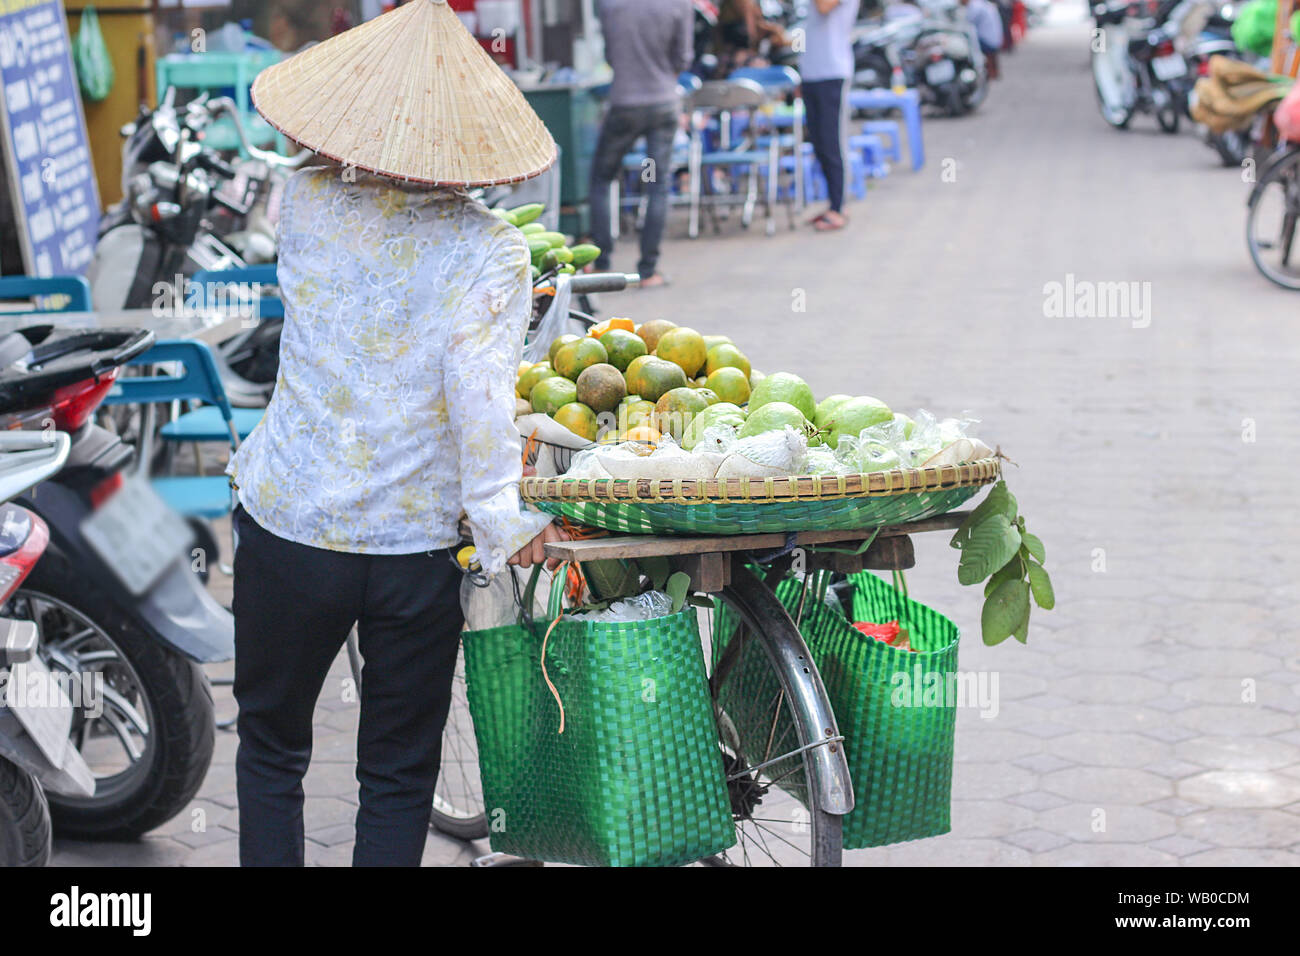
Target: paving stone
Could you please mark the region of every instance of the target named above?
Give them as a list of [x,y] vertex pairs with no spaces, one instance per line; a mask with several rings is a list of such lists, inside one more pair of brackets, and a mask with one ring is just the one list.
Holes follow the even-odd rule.
[[1070,843],[1069,839],[1056,833],[1038,829],[1029,829],[1010,834],[1003,839],[1007,842],[1036,854],[1047,852]]
[[952,807],[952,833],[959,838],[967,839],[972,838],[1001,837],[1013,832],[1032,828],[1034,824],[1034,813],[1031,809],[1015,805],[1003,800],[954,800]]
[[1035,790],[1009,798],[1008,802],[1033,810],[1044,810],[1071,804],[1071,801],[1059,795],[1040,790]]
[[326,847],[331,847],[346,843],[350,846],[355,840],[355,824],[338,824],[309,831],[305,834],[306,839]]
[[1207,809],[1204,805],[1194,803],[1174,797],[1170,797],[1161,800],[1153,801],[1145,806],[1151,809],[1171,814],[1177,817],[1181,817],[1194,812],[1203,811]]
[[1208,844],[1180,835],[1175,835],[1152,841],[1149,845],[1154,849],[1169,853],[1178,857],[1187,857],[1193,854],[1214,848]]
[[1142,705],[1163,695],[1166,689],[1163,683],[1134,675],[1112,674],[1082,674],[1056,682],[1054,690],[1061,695],[1082,703],[1124,703]]
[[1195,738],[1199,736],[1198,732],[1181,725],[1171,723],[1162,725],[1147,727],[1140,732],[1152,738],[1172,743]]
[[1137,734],[1081,732],[1063,736],[1053,741],[1052,746],[1057,752],[1069,754],[1076,764],[1088,764],[1099,767],[1139,767],[1168,753],[1169,746]]
[[954,767],[953,780],[953,796],[965,799],[1000,799],[1026,792],[1034,788],[1036,775],[1028,771],[999,764],[984,764],[959,761]]
[[1019,756],[1037,752],[1041,745],[1038,739],[1028,734],[1012,730],[990,728],[977,731],[969,731],[960,735],[957,746],[961,761],[1003,763]]
[[1144,766],[1141,769],[1172,779],[1179,779],[1191,776],[1204,771],[1206,767],[1178,759],[1167,758]]
[[960,839],[951,835],[897,845],[891,848],[888,857],[890,866],[923,866],[930,865],[953,866],[1028,866],[1032,858],[1028,851],[1008,844],[1002,840],[988,839]]
[[1192,867],[1300,867],[1300,854],[1279,850],[1261,849],[1217,848],[1187,857],[1181,859],[1182,865]]
[[1278,810],[1238,809],[1213,809],[1200,813],[1189,814],[1178,821],[1180,834],[1223,848],[1288,848],[1296,842],[1297,824],[1295,815]]
[[1177,856],[1142,845],[1113,843],[1087,844],[1072,843],[1054,850],[1034,855],[1033,865],[1051,867],[1166,867],[1179,865]]
[[1134,769],[1080,767],[1061,770],[1041,776],[1041,787],[1071,800],[1099,805],[1122,801],[1143,804],[1162,797],[1173,795],[1173,783],[1157,775]]
[[1013,765],[1040,774],[1054,771],[1075,765],[1076,761],[1068,760],[1054,753],[1037,753],[1011,761]]
[[1182,798],[1216,807],[1242,807],[1279,808],[1300,799],[1300,779],[1289,779],[1280,774],[1257,771],[1210,771],[1177,782],[1177,793]]
[[1056,833],[1069,840],[1081,843],[1098,842],[1145,843],[1177,833],[1177,821],[1174,816],[1152,808],[1130,806],[1122,796],[1109,804],[1092,805],[1087,803],[1078,803],[1041,811],[1036,816],[1037,828]]
[[1270,770],[1279,769],[1300,762],[1300,745],[1287,742],[1274,737],[1270,738],[1207,736],[1184,741],[1175,745],[1175,753],[1180,758],[1197,763],[1207,769],[1220,770]]
[[196,848],[238,839],[238,829],[231,829],[221,826],[208,826],[201,830],[185,830],[173,835],[172,839],[188,847]]

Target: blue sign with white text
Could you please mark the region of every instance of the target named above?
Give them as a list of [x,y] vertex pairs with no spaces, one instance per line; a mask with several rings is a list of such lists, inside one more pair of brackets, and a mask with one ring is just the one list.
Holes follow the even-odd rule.
[[39,276],[82,274],[91,260],[96,239],[100,205],[65,18],[61,0],[0,0],[0,85],[4,90],[0,110],[6,170],[28,275]]

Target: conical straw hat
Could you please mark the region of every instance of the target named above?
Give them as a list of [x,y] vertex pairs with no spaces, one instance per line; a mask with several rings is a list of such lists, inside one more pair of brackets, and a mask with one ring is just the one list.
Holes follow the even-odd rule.
[[301,52],[259,73],[251,89],[254,106],[271,125],[299,144],[330,159],[396,179],[436,185],[481,186],[521,181],[542,173],[555,162],[557,151],[552,137],[519,90],[476,41],[444,0],[409,0],[405,5]]

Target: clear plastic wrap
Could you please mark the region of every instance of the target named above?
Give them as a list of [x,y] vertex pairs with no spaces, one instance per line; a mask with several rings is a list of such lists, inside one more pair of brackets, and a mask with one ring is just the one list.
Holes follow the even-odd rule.
[[605,610],[580,612],[566,615],[566,619],[606,623],[642,621],[669,615],[672,610],[672,600],[667,594],[661,591],[650,590],[640,594],[614,601]]
[[[461,605],[466,627],[470,630],[479,630],[518,623],[519,613],[518,601],[525,592],[531,572],[509,566],[488,580],[485,586],[477,585],[475,576],[465,575],[462,580],[460,592]],[[536,619],[544,619],[546,614],[545,600],[550,588],[552,574],[543,568],[534,594],[533,615]]]

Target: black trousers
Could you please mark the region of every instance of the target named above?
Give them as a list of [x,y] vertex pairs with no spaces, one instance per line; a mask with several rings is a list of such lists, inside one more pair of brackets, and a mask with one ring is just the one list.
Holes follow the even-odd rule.
[[[303,781],[312,752],[312,714],[330,667],[355,623],[364,660],[357,751],[359,795],[353,863],[357,866],[419,866],[425,844],[462,622],[459,594],[460,575],[445,550],[407,555],[369,555],[329,551],[287,541],[260,527],[241,507],[235,513],[234,611],[236,646],[234,693],[239,707],[236,769],[242,866],[302,866],[304,858]],[[326,694],[342,694],[344,687],[329,687]]]
[[847,80],[832,79],[802,83],[802,93],[806,116],[806,138],[813,145],[814,153],[826,179],[830,209],[840,213],[843,205],[846,165]]

